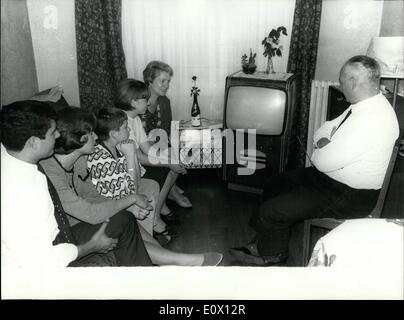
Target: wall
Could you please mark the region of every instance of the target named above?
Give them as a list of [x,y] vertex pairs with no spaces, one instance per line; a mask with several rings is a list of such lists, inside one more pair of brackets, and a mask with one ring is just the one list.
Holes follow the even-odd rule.
[[225,84],[226,76],[241,69],[241,57],[245,52],[248,56],[251,47],[253,53],[257,53],[256,62],[257,70],[265,70],[268,61],[263,55],[262,39],[274,28],[285,26],[289,34],[280,38],[283,48],[282,57],[273,58],[275,71],[281,72],[286,70],[295,4],[295,0],[202,0],[198,1],[180,0],[122,0],[122,35],[128,76],[143,79],[142,72],[147,63],[152,60],[161,60],[166,62],[175,70],[168,94],[171,103],[174,119],[190,120],[190,108],[193,103],[188,91],[192,85],[191,78],[195,74],[198,78],[197,85],[201,90],[199,101],[202,116],[211,119],[222,119]]
[[7,104],[14,101],[30,98],[38,89],[34,57],[27,9],[26,0],[2,0],[1,3],[1,105]]
[[62,86],[64,90],[64,96],[69,104],[79,106],[79,95],[77,69],[74,10],[74,0],[27,0],[28,8],[36,66],[39,90],[43,90],[56,85]]
[[361,0],[357,1],[339,0],[323,0],[318,53],[315,79],[338,81],[339,71],[343,63],[352,56],[360,54],[366,54],[371,38],[379,35],[382,17],[384,3],[389,1]]
[[382,18],[380,32],[380,36],[384,37],[385,36],[404,36],[404,0],[391,0],[389,1],[384,1]]
[[[354,55],[366,53],[371,38],[375,36],[403,35],[403,2],[399,0],[380,1],[370,0],[323,0],[322,13],[316,73],[316,79],[338,81],[339,70],[345,60]],[[64,88],[64,95],[70,104],[79,106],[79,97],[77,71],[74,14],[74,0],[27,0],[38,81],[38,86],[40,90],[59,84]],[[7,78],[8,87],[17,88],[23,87],[29,93],[15,93],[2,87],[2,103],[4,94],[13,97],[28,96],[35,90],[26,85],[18,85],[20,80],[34,84],[32,59],[29,59],[32,49],[26,47],[29,41],[20,41],[18,46],[7,44],[7,38],[3,37],[3,22],[8,22],[7,16],[20,15],[26,11],[24,0],[2,0],[2,79]],[[14,18],[12,31],[24,34],[24,22]],[[10,2],[15,2],[14,7],[25,7],[13,12],[7,12]],[[5,62],[10,66],[8,70],[19,75],[14,78],[3,69]],[[3,51],[11,52],[15,50],[16,54],[10,55],[3,54]],[[28,35],[21,35],[17,38],[25,39]],[[29,29],[25,22],[25,30]],[[18,59],[12,57],[20,55]],[[30,76],[24,74],[29,72]]]
[[[392,0],[388,1],[384,1],[383,12],[380,31],[380,37],[389,36],[404,36],[404,1],[400,0]],[[394,85],[394,80],[382,80],[382,84],[386,86],[390,91],[393,91]],[[398,94],[404,97],[404,80],[400,80],[398,91]]]

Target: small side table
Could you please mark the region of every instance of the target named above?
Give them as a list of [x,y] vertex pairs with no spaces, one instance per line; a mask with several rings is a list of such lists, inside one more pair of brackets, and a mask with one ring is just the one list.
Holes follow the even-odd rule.
[[217,168],[222,167],[222,132],[223,124],[221,120],[215,121],[202,119],[202,124],[198,127],[193,127],[189,121],[181,121],[179,125],[179,151],[180,163],[184,164],[186,168]]

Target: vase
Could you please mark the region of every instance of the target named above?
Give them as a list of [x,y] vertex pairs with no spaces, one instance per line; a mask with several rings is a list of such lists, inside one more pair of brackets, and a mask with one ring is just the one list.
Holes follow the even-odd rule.
[[268,74],[276,73],[275,72],[273,66],[273,62],[271,57],[269,55],[268,59],[267,68],[265,73]]

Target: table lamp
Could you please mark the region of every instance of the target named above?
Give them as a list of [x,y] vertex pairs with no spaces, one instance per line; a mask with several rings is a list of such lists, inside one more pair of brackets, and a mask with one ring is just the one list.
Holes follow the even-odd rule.
[[396,100],[398,89],[399,80],[404,78],[404,37],[395,36],[397,37],[376,37],[371,40],[369,47],[367,51],[367,55],[376,59],[381,67],[381,77],[394,79],[393,102],[393,108],[395,108]]

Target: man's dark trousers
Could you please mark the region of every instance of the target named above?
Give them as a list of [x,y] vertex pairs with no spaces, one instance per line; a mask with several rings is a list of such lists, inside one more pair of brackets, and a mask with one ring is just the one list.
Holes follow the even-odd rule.
[[[131,212],[123,210],[111,217],[105,230],[105,234],[109,237],[118,239],[117,247],[113,251],[118,266],[152,266],[152,263],[144,245],[138,226],[136,219]],[[73,233],[79,244],[85,243],[98,231],[101,226],[101,224],[92,225],[84,222],[81,222],[71,228]]]
[[330,178],[313,167],[294,170],[274,178],[268,179],[264,193],[264,200],[259,209],[256,216],[252,217],[251,224],[257,231],[258,245],[258,250],[261,255],[266,256],[287,255],[291,226],[306,219],[317,218],[335,218],[344,219],[366,217],[376,204],[379,190],[354,189]]

